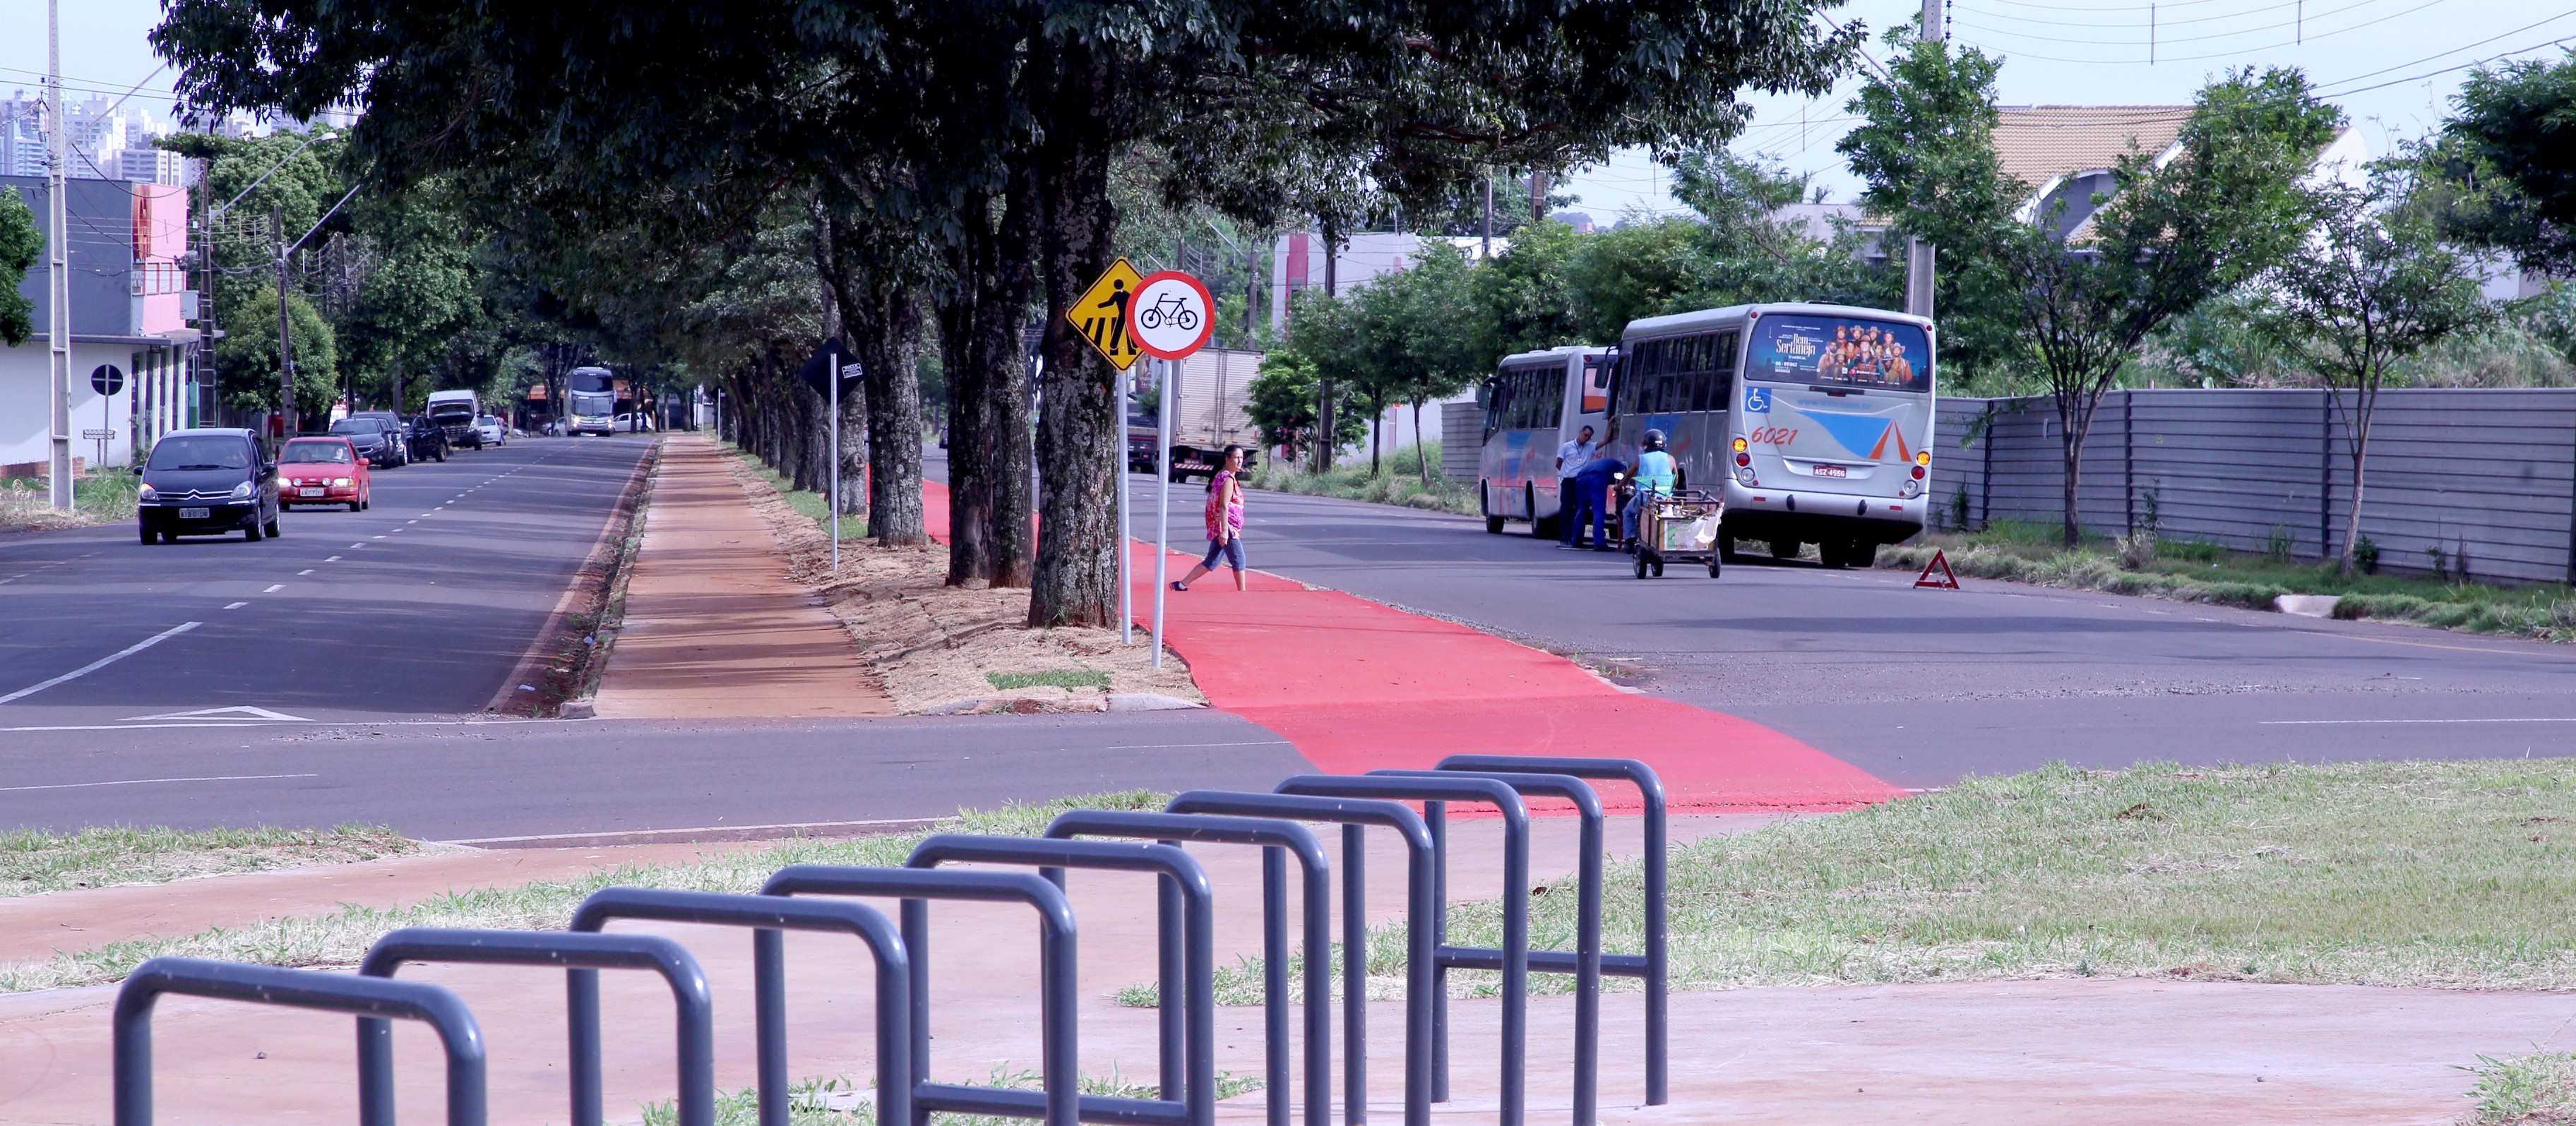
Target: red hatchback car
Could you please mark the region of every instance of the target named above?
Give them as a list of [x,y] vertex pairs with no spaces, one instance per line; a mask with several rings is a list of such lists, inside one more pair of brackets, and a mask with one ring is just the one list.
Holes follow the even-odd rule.
[[367,459],[358,454],[353,444],[345,437],[298,437],[285,444],[279,459],[279,507],[343,504],[353,513],[371,506],[370,468]]

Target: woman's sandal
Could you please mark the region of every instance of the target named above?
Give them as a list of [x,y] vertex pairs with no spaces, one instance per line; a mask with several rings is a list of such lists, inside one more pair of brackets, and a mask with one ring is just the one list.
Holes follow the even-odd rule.
[[1170,583],[1170,588],[1175,591],[1186,592],[1189,588],[1184,582],[1176,580]]

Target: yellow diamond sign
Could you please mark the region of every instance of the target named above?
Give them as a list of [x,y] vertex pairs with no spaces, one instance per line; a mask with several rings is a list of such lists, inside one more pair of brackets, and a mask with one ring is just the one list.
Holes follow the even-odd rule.
[[1111,366],[1123,372],[1129,369],[1141,354],[1138,344],[1128,336],[1126,309],[1142,281],[1142,275],[1122,256],[1115,260],[1066,312],[1066,319],[1102,356]]

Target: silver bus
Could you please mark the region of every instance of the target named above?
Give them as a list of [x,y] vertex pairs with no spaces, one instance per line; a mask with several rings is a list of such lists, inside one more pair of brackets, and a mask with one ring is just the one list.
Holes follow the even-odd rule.
[[1528,520],[1533,536],[1554,536],[1562,505],[1555,461],[1559,446],[1589,424],[1598,441],[1606,436],[1609,395],[1606,349],[1581,345],[1505,356],[1484,389],[1485,418],[1479,468],[1483,512],[1488,533],[1501,533],[1507,520]]
[[1765,303],[1641,319],[1627,325],[1617,351],[1611,388],[1613,423],[1604,451],[1634,464],[1638,439],[1647,428],[1664,431],[1683,486],[1719,493],[1727,504],[1719,548],[1730,561],[1743,543],[1762,543],[1774,557],[1794,558],[1804,544],[1816,544],[1825,567],[1868,566],[1879,547],[1918,535],[1926,518],[1934,409],[1932,322],[1891,311],[1831,305]]

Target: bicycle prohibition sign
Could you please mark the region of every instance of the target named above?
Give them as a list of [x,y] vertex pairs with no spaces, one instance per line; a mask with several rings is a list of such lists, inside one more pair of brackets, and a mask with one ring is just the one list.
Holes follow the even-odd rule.
[[1213,330],[1213,297],[1203,283],[1191,275],[1175,271],[1163,271],[1144,277],[1129,305],[1130,337],[1142,352],[1159,359],[1180,360],[1204,347]]

